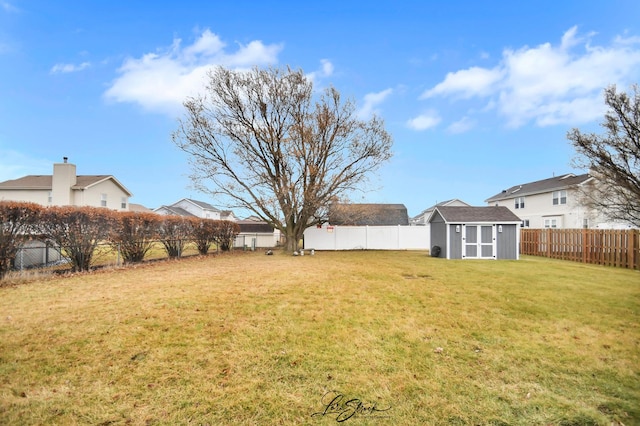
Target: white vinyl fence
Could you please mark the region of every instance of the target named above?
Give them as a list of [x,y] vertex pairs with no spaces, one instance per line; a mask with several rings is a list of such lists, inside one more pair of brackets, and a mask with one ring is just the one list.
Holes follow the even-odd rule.
[[308,228],[304,233],[304,248],[319,250],[361,250],[365,249],[378,250],[427,250],[430,246],[430,226],[325,226],[321,228]]
[[272,248],[277,246],[278,242],[279,234],[275,233],[244,233],[237,235],[234,241],[233,247],[248,250],[254,250],[258,248]]

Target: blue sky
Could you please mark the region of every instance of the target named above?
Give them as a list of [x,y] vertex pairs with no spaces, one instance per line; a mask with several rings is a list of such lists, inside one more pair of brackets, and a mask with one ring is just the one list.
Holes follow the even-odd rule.
[[571,166],[573,151],[565,135],[573,127],[597,132],[605,110],[601,90],[613,83],[623,90],[640,81],[640,1],[414,1],[396,2],[382,1],[264,2],[242,1],[56,1],[0,0],[0,181],[30,174],[52,174],[52,164],[67,156],[81,174],[112,174],[135,195],[130,201],[153,208],[187,197],[222,205],[190,187],[188,159],[169,139],[182,112],[181,100],[201,89],[206,67],[220,64],[234,69],[252,66],[289,66],[306,71],[318,89],[331,85],[356,102],[362,117],[379,114],[394,139],[394,158],[373,177],[367,192],[354,198],[356,202],[405,203],[411,217],[437,202],[457,197],[476,206],[505,187],[575,171]]

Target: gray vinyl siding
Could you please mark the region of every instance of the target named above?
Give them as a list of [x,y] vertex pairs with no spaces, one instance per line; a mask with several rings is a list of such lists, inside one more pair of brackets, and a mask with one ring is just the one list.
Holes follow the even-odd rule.
[[450,239],[449,244],[450,242],[450,259],[462,259],[462,232],[456,232],[456,227],[461,225],[449,225]]
[[434,246],[439,246],[441,249],[440,255],[437,257],[446,258],[447,243],[446,238],[446,225],[444,221],[440,215],[436,213],[430,224],[431,228],[431,248]]
[[502,225],[502,232],[497,232],[497,259],[517,259],[517,255],[519,248],[517,245],[517,232],[519,232],[519,226],[514,224],[510,224],[508,225]]

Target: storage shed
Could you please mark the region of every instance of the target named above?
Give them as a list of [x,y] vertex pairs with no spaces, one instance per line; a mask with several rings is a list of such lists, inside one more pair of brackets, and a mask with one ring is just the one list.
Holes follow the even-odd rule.
[[431,256],[452,259],[519,259],[520,219],[506,207],[502,206],[472,207],[460,206],[443,206],[435,208],[428,221],[431,228]]

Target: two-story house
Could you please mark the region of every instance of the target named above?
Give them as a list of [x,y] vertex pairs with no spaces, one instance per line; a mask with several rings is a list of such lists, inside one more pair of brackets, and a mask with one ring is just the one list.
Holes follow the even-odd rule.
[[513,186],[485,200],[491,206],[505,206],[522,219],[522,226],[533,228],[602,228],[625,227],[625,224],[617,224],[609,222],[597,212],[585,207],[581,201],[580,189],[593,183],[594,178],[588,174],[577,175],[571,173],[533,182],[525,183]]
[[226,220],[235,221],[237,220],[233,213],[233,212],[227,210],[223,211],[216,208],[210,204],[205,202],[186,198],[184,198],[170,205],[163,205],[153,210],[155,213],[165,215],[190,216],[208,219],[219,220]]
[[129,199],[133,194],[112,175],[76,175],[76,165],[69,163],[67,157],[63,157],[63,163],[54,163],[52,175],[28,175],[17,179],[0,182],[0,201],[18,201],[33,202],[45,206],[80,206],[103,207],[121,211],[129,211]]

